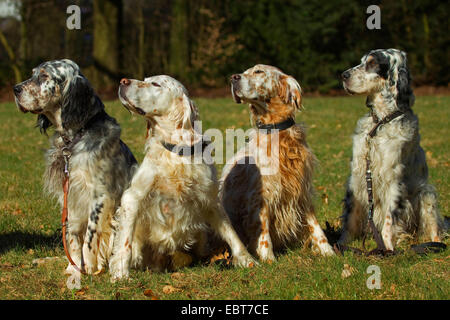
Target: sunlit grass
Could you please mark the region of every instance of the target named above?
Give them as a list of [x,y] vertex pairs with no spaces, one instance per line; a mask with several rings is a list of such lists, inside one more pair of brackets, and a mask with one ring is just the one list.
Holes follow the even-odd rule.
[[[198,265],[180,270],[178,274],[133,271],[131,281],[110,284],[108,274],[82,277],[82,291],[74,292],[66,288],[65,261],[61,259],[38,267],[31,264],[34,258],[64,255],[60,238],[60,210],[53,200],[43,192],[44,152],[48,145],[48,139],[35,128],[35,116],[20,113],[12,102],[0,105],[0,299],[151,299],[143,293],[149,288],[159,299],[292,299],[296,297],[300,299],[448,299],[450,295],[449,251],[424,257],[410,254],[406,254],[385,259],[363,258],[347,254],[343,257],[322,258],[315,256],[303,248],[295,248],[282,255],[275,263],[249,269],[221,269],[217,266]],[[297,115],[297,120],[305,123],[308,129],[308,142],[319,160],[313,180],[316,190],[316,210],[322,227],[328,221],[334,224],[340,215],[345,182],[349,173],[349,162],[351,154],[351,136],[358,118],[367,112],[363,98],[306,98],[304,102],[306,110]],[[450,205],[449,185],[450,177],[449,163],[448,122],[450,114],[450,97],[418,97],[414,109],[419,116],[422,145],[427,154],[431,182],[435,185],[440,195],[440,211],[447,216]],[[200,110],[203,129],[216,128],[222,131],[233,127],[247,129],[251,126],[246,105],[238,105],[228,99],[194,99]],[[142,160],[146,129],[144,121],[139,116],[131,116],[118,101],[106,103],[107,112],[116,118],[122,127],[122,140],[128,144],[138,160]],[[382,289],[370,291],[366,286],[367,266],[377,264],[382,270]],[[348,279],[340,277],[345,263],[352,267],[353,273]],[[163,289],[168,284],[180,290],[166,295]]]

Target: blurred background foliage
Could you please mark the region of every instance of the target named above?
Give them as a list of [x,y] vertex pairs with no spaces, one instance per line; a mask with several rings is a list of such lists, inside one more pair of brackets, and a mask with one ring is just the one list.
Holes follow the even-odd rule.
[[[372,49],[393,47],[405,50],[408,54],[415,85],[449,86],[449,49],[448,2],[437,0],[359,1],[353,0],[177,0],[16,0],[0,0],[0,86],[10,85],[26,78],[34,67],[45,60],[69,58],[78,63],[97,90],[115,89],[121,77],[143,78],[154,74],[169,74],[184,82],[188,88],[217,88],[226,87],[231,74],[242,71],[257,63],[275,65],[298,79],[306,91],[325,93],[340,88],[339,73],[356,64],[364,53]],[[367,30],[367,8],[372,3],[381,7],[381,30]],[[81,30],[67,30],[67,6],[75,4],[81,7]]]

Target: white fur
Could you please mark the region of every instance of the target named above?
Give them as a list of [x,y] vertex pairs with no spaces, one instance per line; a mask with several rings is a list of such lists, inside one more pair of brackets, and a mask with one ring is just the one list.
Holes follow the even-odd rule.
[[144,117],[151,125],[150,135],[147,141],[145,158],[132,180],[131,185],[124,193],[121,202],[117,232],[110,267],[112,279],[128,278],[130,267],[163,269],[166,265],[159,262],[166,257],[171,261],[172,267],[178,267],[178,257],[193,250],[201,256],[205,254],[204,241],[208,225],[222,237],[230,246],[237,265],[246,266],[256,263],[248,253],[236,234],[217,199],[218,185],[215,168],[190,156],[181,156],[165,149],[160,142],[164,141],[179,145],[190,145],[202,138],[200,133],[195,132],[192,127],[192,123],[197,117],[196,107],[187,95],[186,89],[177,81],[167,76],[155,76],[142,81],[133,80],[127,85],[121,85],[119,96],[126,107],[135,112],[139,109],[145,113]]
[[[403,115],[381,126],[373,138],[368,138],[368,133],[375,125],[373,118],[369,113],[359,120],[353,138],[353,154],[351,164],[351,175],[348,182],[343,217],[343,233],[339,241],[343,244],[364,233],[367,222],[368,200],[366,181],[366,155],[370,156],[373,183],[374,213],[373,218],[376,226],[380,231],[387,250],[393,250],[396,244],[406,236],[423,235],[433,241],[440,241],[443,230],[443,220],[438,210],[436,190],[428,183],[428,170],[424,151],[421,147],[418,120],[411,107],[415,99],[409,86],[409,73],[406,66],[406,54],[397,50],[390,49],[373,51],[364,57],[361,65],[348,70],[350,77],[344,81],[344,87],[350,92],[368,95],[368,106],[372,108],[372,113],[380,120],[395,111],[402,110]],[[380,77],[376,72],[372,72],[365,66],[372,55],[388,63],[389,70],[387,78]],[[399,72],[408,72],[404,79],[406,88],[397,85]],[[409,96],[399,97],[403,89]],[[398,101],[405,102],[399,106]],[[375,65],[372,70],[378,70]]]

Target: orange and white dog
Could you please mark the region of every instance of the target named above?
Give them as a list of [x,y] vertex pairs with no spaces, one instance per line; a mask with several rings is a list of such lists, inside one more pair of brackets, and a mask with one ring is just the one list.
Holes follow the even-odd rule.
[[250,133],[249,141],[227,164],[222,173],[220,194],[223,205],[237,232],[250,251],[258,256],[263,261],[273,261],[275,257],[274,252],[300,242],[306,243],[311,239],[313,251],[325,255],[333,255],[334,252],[316,218],[313,203],[313,190],[312,177],[315,157],[306,142],[304,127],[294,122],[295,114],[301,107],[301,87],[294,78],[285,74],[276,67],[258,64],[241,74],[236,74],[231,77],[232,94],[236,103],[249,103],[252,121],[258,128]]

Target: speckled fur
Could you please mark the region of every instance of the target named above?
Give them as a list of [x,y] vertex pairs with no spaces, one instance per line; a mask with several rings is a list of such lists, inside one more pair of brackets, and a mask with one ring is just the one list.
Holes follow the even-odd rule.
[[[32,77],[19,85],[22,92],[15,97],[20,111],[38,113],[38,127],[45,133],[51,125],[56,129],[50,140],[50,147],[46,154],[47,167],[44,176],[44,186],[46,191],[57,199],[62,207],[63,201],[64,158],[61,150],[66,144],[62,137],[72,141],[82,129],[81,139],[72,147],[69,163],[70,177],[69,181],[67,242],[71,256],[78,267],[83,267],[89,275],[105,268],[112,249],[112,219],[118,205],[123,191],[127,186],[137,165],[136,161],[128,148],[120,139],[121,129],[115,120],[106,114],[103,104],[93,91],[88,81],[81,73],[78,66],[72,61],[66,59],[46,62],[34,69]],[[78,271],[69,264],[66,273],[74,273]]]
[[[251,133],[248,144],[227,163],[222,174],[221,199],[226,211],[239,235],[252,253],[256,253],[262,261],[272,261],[276,258],[273,253],[311,239],[313,250],[324,255],[332,255],[333,251],[317,221],[314,210],[313,201],[314,188],[312,182],[312,175],[316,159],[306,141],[306,135],[303,126],[297,124],[286,130],[270,134],[255,130]],[[232,77],[232,91],[235,101],[249,103],[252,121],[267,124],[279,123],[289,118],[295,118],[295,112],[301,108],[301,87],[294,78],[286,75],[277,68],[264,65],[257,65],[243,73]]]
[[353,152],[351,164],[351,175],[348,181],[343,214],[343,233],[339,242],[344,244],[364,233],[367,222],[368,202],[365,177],[366,165],[366,153],[370,155],[373,184],[374,210],[374,221],[382,236],[386,249],[393,250],[398,242],[406,237],[423,235],[432,241],[440,241],[443,230],[443,220],[438,210],[437,193],[433,186],[428,183],[428,171],[425,154],[420,145],[419,125],[417,116],[413,112],[411,108],[414,102],[414,96],[410,86],[410,76],[405,52],[393,49],[371,51],[362,58],[361,64],[344,72],[344,87],[350,93],[367,95],[367,105],[379,120],[400,109],[404,114],[379,128],[375,136],[366,143],[368,133],[375,125],[372,115],[369,113],[359,120],[353,137]]

